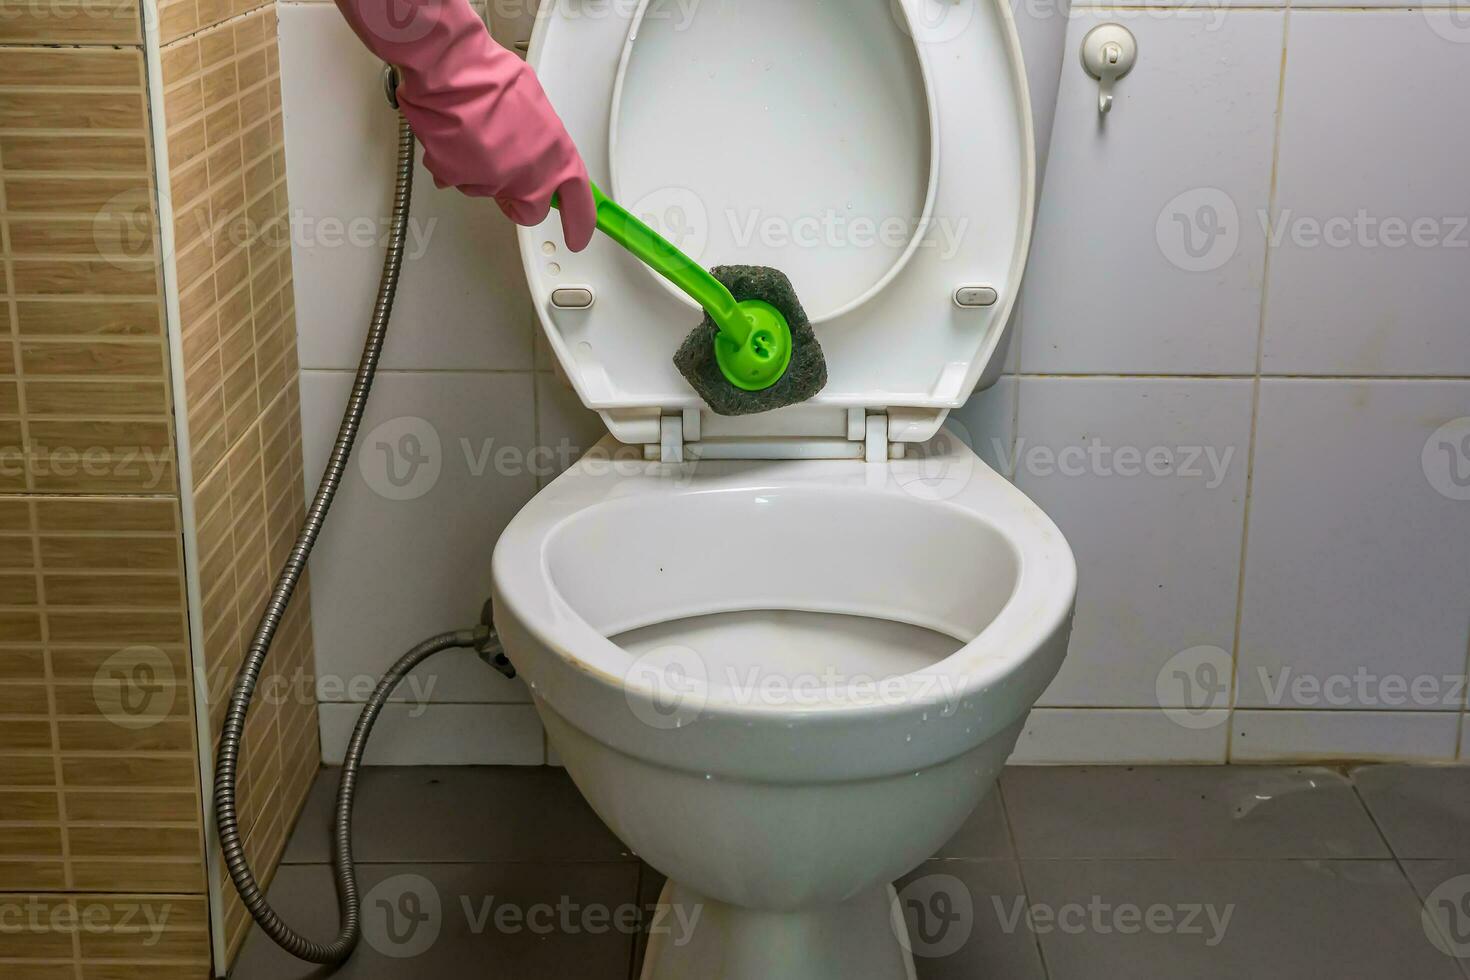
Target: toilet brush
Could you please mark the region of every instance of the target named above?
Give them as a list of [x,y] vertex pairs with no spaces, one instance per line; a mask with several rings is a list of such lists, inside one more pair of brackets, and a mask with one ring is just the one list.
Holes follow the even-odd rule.
[[597,215],[597,227],[629,252],[685,292],[705,310],[705,318],[686,339],[673,358],[676,367],[714,413],[726,416],[753,414],[803,402],[817,394],[827,382],[826,362],[819,343],[788,277],[778,270],[760,266],[724,266],[708,271],[607,196],[594,184],[592,189]]

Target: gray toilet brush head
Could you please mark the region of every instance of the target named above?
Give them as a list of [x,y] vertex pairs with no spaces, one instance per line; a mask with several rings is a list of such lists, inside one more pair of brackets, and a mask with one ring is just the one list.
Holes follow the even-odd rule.
[[758,391],[746,391],[731,384],[722,373],[715,356],[714,342],[719,329],[708,315],[686,338],[673,359],[678,370],[714,413],[724,416],[736,416],[760,413],[804,402],[821,391],[827,380],[827,367],[819,342],[789,279],[784,273],[770,267],[733,265],[712,267],[711,274],[728,288],[737,301],[761,300],[776,308],[786,320],[792,336],[792,358],[784,374],[772,387]]

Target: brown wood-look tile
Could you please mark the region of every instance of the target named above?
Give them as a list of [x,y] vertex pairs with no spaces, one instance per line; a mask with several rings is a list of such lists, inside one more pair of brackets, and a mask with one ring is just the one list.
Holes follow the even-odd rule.
[[[34,605],[38,604],[37,585],[34,573],[24,573],[18,574],[0,573],[0,597],[0,601],[9,606],[24,605]],[[5,654],[0,651],[0,676],[4,675],[3,663]]]
[[155,224],[144,197],[140,196],[135,203],[146,207],[130,207],[126,210],[112,210],[87,218],[53,219],[13,219],[9,222],[11,255],[21,257],[113,258],[144,259],[152,256]]
[[144,856],[151,858],[193,858],[201,851],[200,828],[195,825],[181,827],[155,825],[145,834],[130,833],[124,828],[116,826],[82,826],[69,828],[68,843],[71,855],[82,859],[117,858]]
[[114,642],[120,645],[137,644],[165,644],[185,642],[187,635],[181,611],[139,611],[77,612],[49,610],[47,618],[51,642],[61,643],[91,643]]
[[0,537],[0,569],[29,569],[34,567],[34,546],[31,537],[12,536],[8,534]]
[[83,381],[36,381],[26,382],[27,409],[35,416],[58,416],[88,418],[116,415],[165,415],[168,409],[166,385],[162,382],[129,381],[107,382]]
[[84,260],[16,259],[11,262],[16,293],[21,295],[98,296],[149,296],[158,294],[157,266],[152,259],[109,258],[105,259]]
[[48,755],[23,755],[0,752],[0,784],[9,787],[38,787],[55,786],[55,761]]
[[160,36],[161,42],[166,45],[197,30],[199,26],[198,10],[194,0],[173,0],[173,2],[164,3],[159,5]]
[[6,682],[19,681],[37,681],[44,682],[46,678],[45,652],[38,646],[29,648],[17,649],[12,648],[0,649],[0,679]]
[[[150,892],[205,892],[203,857],[193,861],[85,861],[72,859],[71,863],[73,887],[82,887],[100,892],[136,892],[143,890]],[[135,833],[129,828],[118,833]],[[208,973],[196,973],[198,978]],[[92,976],[104,976],[95,972]]]
[[10,212],[19,214],[94,215],[111,207],[120,199],[132,201],[151,192],[147,176],[15,176],[7,173],[5,177],[6,204]]
[[96,570],[177,571],[179,566],[178,541],[172,537],[124,537],[120,536],[70,537],[44,535],[39,538],[42,565],[49,570],[70,569]]
[[32,0],[0,0],[0,44],[141,44],[141,17],[137,0],[45,0],[44,4]]
[[68,788],[137,787],[185,788],[196,786],[197,774],[194,758],[186,756],[131,757],[111,755],[86,756],[68,755],[61,759],[64,783]]
[[123,607],[161,609],[165,608],[178,609],[183,607],[182,579],[175,574],[156,575],[101,576],[82,573],[78,574],[53,574],[44,576],[48,607],[93,606]]
[[177,501],[116,498],[40,498],[35,501],[38,529],[44,533],[154,532],[170,536],[179,530],[179,511]]
[[[11,681],[0,689],[0,715],[13,716],[31,716],[48,717],[50,713],[50,695],[42,677],[40,683]],[[8,816],[13,812],[7,807],[0,804],[0,813],[7,813],[7,819],[21,820],[21,816]]]
[[53,92],[37,89],[0,93],[0,127],[7,129],[80,129],[137,131],[144,128],[146,108],[141,92],[117,92],[104,90]]
[[199,816],[200,799],[194,791],[135,791],[128,788],[112,791],[66,791],[65,802],[68,819],[79,822],[164,823],[194,826]]
[[[8,641],[18,643],[36,643],[42,639],[40,613],[28,610],[7,610],[0,607],[0,636],[5,636]],[[24,745],[17,743],[13,747],[32,747],[28,742]],[[0,737],[0,744],[6,744],[4,739]]]
[[106,376],[161,377],[167,370],[163,345],[157,342],[141,343],[94,340],[89,342],[63,341],[33,341],[20,343],[22,363],[27,377],[48,376],[83,375],[90,377]]
[[143,82],[143,60],[139,51],[101,48],[80,49],[18,48],[7,50],[4,63],[0,65],[0,86],[11,87],[42,88],[54,86],[75,87],[115,87],[141,89]]
[[188,76],[198,73],[201,69],[200,51],[198,38],[187,38],[176,43],[162,46],[160,60],[161,73],[166,87]]
[[[53,673],[58,689],[65,687],[88,687],[93,684],[97,674],[118,651],[116,643],[91,647],[81,646],[52,646],[49,651]],[[154,653],[161,656],[173,672],[175,680],[187,677],[189,665],[188,653],[184,645],[154,644]],[[84,693],[77,697],[86,697]]]
[[[59,858],[52,860],[26,858],[14,859],[0,856],[0,891],[26,890],[31,891],[62,891],[66,886],[66,864]],[[25,963],[25,980],[46,976],[46,973],[34,973],[35,964]],[[12,963],[9,968],[16,968],[17,964]],[[71,975],[67,974],[67,980],[71,980]]]
[[52,134],[13,133],[0,133],[0,158],[9,172],[62,173],[82,171],[94,173],[143,175],[147,173],[148,159],[146,139],[143,133],[72,134],[63,138]]
[[22,337],[160,337],[162,332],[160,303],[155,299],[135,300],[79,301],[60,300],[44,301],[17,301],[17,332]]
[[[26,720],[10,720],[0,719],[0,744],[12,751],[51,751],[53,747],[49,723]],[[4,624],[3,614],[0,614],[0,624]],[[18,638],[24,643],[26,637]]]
[[194,745],[194,726],[191,720],[177,721],[163,720],[143,728],[122,727],[110,721],[82,722],[63,719],[57,722],[57,735],[61,752],[168,753],[192,756]]

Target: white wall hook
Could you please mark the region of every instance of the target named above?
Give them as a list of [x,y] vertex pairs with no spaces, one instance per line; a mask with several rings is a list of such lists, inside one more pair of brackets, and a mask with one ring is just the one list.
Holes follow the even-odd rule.
[[1081,50],[1082,63],[1086,71],[1099,81],[1099,99],[1098,106],[1100,114],[1108,114],[1112,108],[1114,83],[1129,73],[1137,61],[1137,43],[1133,34],[1125,27],[1119,24],[1112,23],[1096,26],[1084,37]]

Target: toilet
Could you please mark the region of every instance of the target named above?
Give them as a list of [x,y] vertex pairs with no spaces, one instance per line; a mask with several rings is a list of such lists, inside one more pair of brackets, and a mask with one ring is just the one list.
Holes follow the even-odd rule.
[[993,786],[1034,704],[1063,662],[1075,603],[1076,561],[1054,522],[944,425],[947,413],[998,376],[1031,230],[1035,174],[1031,119],[1015,27],[1006,0],[743,0],[719,3],[547,1],[527,53],[601,187],[704,264],[767,264],[787,272],[810,315],[828,360],[829,384],[805,405],[735,419],[710,414],[669,360],[700,311],[608,240],[571,254],[554,221],[520,231],[520,250],[551,358],[610,434],[531,501],[503,532],[492,559],[495,624],[561,762],[595,811],[630,849],[667,877],[642,970],[645,980],[914,978],[914,945],[894,883],[941,848]]

